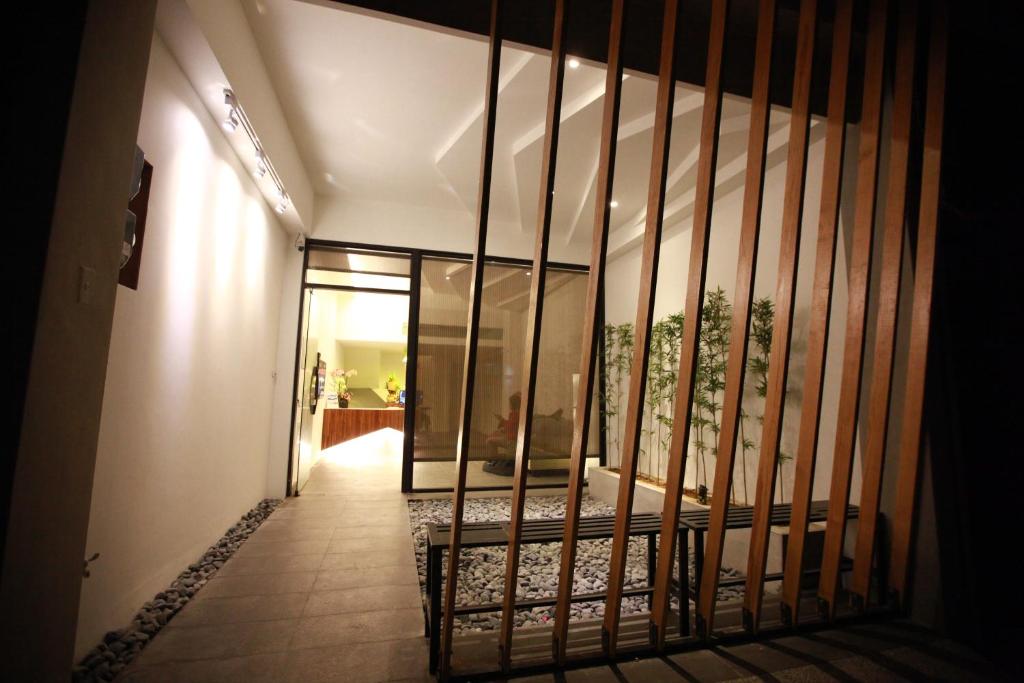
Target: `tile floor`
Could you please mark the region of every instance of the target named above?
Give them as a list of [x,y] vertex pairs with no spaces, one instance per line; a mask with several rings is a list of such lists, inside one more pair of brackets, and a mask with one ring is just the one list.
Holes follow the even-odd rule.
[[[117,680],[124,683],[340,682],[427,681],[428,654],[405,496],[399,493],[400,454],[362,439],[330,449],[315,468],[302,496],[285,501]],[[770,640],[561,672],[513,679],[522,682],[591,681],[782,681],[999,680],[1004,678],[966,648],[909,624],[851,625],[814,634],[786,635]]]
[[387,449],[350,442],[325,452],[299,498],[288,499],[267,519],[215,576],[152,642],[118,680],[128,683],[265,681],[284,682],[429,680],[421,603],[405,498],[399,491],[400,458]]

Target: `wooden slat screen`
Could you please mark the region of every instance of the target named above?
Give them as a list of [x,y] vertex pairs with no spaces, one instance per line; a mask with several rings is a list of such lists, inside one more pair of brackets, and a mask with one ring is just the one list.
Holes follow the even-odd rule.
[[879,283],[878,311],[875,329],[872,378],[869,395],[866,447],[863,458],[863,474],[852,578],[850,588],[853,599],[861,606],[867,606],[879,513],[885,450],[889,421],[889,410],[896,337],[896,324],[903,255],[907,178],[909,160],[916,50],[917,6],[916,0],[901,3],[896,58],[888,186]]
[[671,439],[653,603],[652,626],[659,647],[664,644],[669,616],[669,590],[672,577],[690,430],[690,420],[698,358],[698,347],[705,285],[719,140],[722,100],[721,78],[729,0],[715,0],[712,5],[699,150],[683,330],[680,352],[679,377],[673,422],[675,426]]
[[649,355],[649,339],[651,331],[660,247],[673,110],[675,95],[675,58],[678,23],[678,0],[665,0],[654,127],[652,156],[641,264],[640,286],[635,327],[635,344],[631,367],[617,502],[616,518],[609,569],[608,590],[602,634],[602,641],[605,652],[613,657],[616,648],[629,539],[629,528],[634,492]]
[[786,178],[785,182],[781,240],[774,309],[773,329],[762,431],[761,448],[750,542],[743,612],[744,623],[749,630],[756,630],[759,624],[767,562],[771,514],[775,496],[775,487],[786,395],[802,226],[810,114],[809,105],[816,30],[817,0],[802,0],[800,8]]
[[877,180],[888,3],[884,0],[872,0],[869,16],[858,160],[853,232],[849,264],[848,299],[845,342],[834,454],[821,572],[819,576],[819,603],[826,616],[833,617],[846,527],[847,511],[854,459],[854,449],[858,418],[865,330],[868,310],[868,293],[877,191]]
[[536,390],[538,361],[541,345],[541,337],[550,232],[565,64],[566,0],[556,0],[541,176],[539,204],[526,333],[528,352],[525,356],[522,379],[524,391],[520,408],[508,543],[499,646],[501,667],[506,671],[510,664],[515,605],[518,582],[519,557],[528,473],[528,465]]
[[905,606],[908,581],[921,443],[921,430],[930,321],[940,186],[947,50],[948,8],[945,1],[933,2],[930,36],[921,188],[915,263],[912,317],[910,331],[908,369],[904,397],[895,508],[893,516],[889,584],[899,606]]
[[471,429],[477,354],[479,341],[481,301],[485,266],[497,106],[502,38],[501,31],[502,0],[492,0],[486,94],[483,115],[484,132],[482,141],[480,182],[477,209],[477,222],[472,281],[469,294],[469,307],[460,412],[461,416],[456,455],[456,481],[454,485],[448,571],[445,582],[444,605],[439,672],[442,678],[449,677],[450,671],[455,603],[458,581],[458,573]]
[[822,187],[816,255],[805,366],[805,376],[798,443],[795,464],[790,530],[784,568],[782,615],[784,623],[791,625],[797,623],[805,546],[816,461],[825,373],[825,357],[828,341],[839,214],[846,128],[846,103],[853,17],[853,0],[839,0],[833,31],[833,49],[831,62]]
[[623,65],[621,50],[625,18],[625,0],[613,0],[609,36],[608,56],[596,190],[595,212],[583,334],[583,348],[580,387],[578,394],[571,452],[570,477],[567,486],[567,497],[553,638],[553,650],[557,662],[565,663],[570,613],[570,601],[573,584],[591,411],[591,402],[595,386],[596,357],[600,347],[601,331],[599,323],[603,317],[599,308],[603,303],[602,292],[607,260],[607,249],[617,142]]
[[714,490],[703,575],[700,579],[697,619],[697,634],[705,634],[712,628],[722,554],[725,537],[725,522],[729,504],[746,368],[746,355],[759,241],[768,125],[770,117],[769,95],[776,10],[775,0],[762,0],[759,4],[758,25],[755,46],[754,78],[743,209],[733,313],[723,401],[722,422],[714,481]]
[[[826,519],[818,597],[823,616],[836,617],[848,517],[859,517],[850,591],[856,607],[866,607],[872,594],[874,559],[889,549],[877,544],[890,409],[902,412],[889,577],[898,602],[906,602],[917,483],[939,197],[948,9],[944,3],[926,6],[930,11],[922,158],[908,371],[901,405],[891,407],[906,216],[916,208],[908,205],[908,169],[917,150],[914,147],[918,6],[916,0],[865,0],[864,76],[850,66],[859,45],[855,0],[837,0],[830,24],[818,0],[800,0],[772,329],[754,507],[729,511],[736,448],[739,448],[749,332],[754,301],[770,134],[771,86],[777,10],[775,0],[759,0],[738,253],[721,422],[711,508],[700,522],[680,520],[699,355],[723,105],[723,73],[729,0],[712,0],[682,332],[665,495],[661,518],[649,514],[631,528],[663,224],[680,33],[680,0],[665,0],[633,350],[614,520],[605,520],[612,539],[601,646],[604,657],[617,657],[623,597],[643,594],[646,589],[625,589],[630,534],[660,528],[655,571],[651,588],[650,650],[662,650],[678,617],[670,607],[670,596],[689,594],[689,570],[683,557],[679,575],[674,574],[679,533],[706,532],[707,550],[697,588],[696,634],[709,639],[713,631],[726,531],[742,523],[750,527],[742,622],[748,631],[759,631],[765,602],[765,582],[780,580],[783,624],[798,625],[810,520]],[[569,658],[570,609],[580,527],[591,403],[596,381],[623,73],[623,34],[628,0],[612,0],[589,273],[565,521],[551,520],[562,538],[551,660],[563,666]],[[556,1],[521,407],[497,658],[503,671],[510,671],[526,487],[565,62],[568,0]],[[832,35],[819,210],[791,507],[774,505],[797,295],[810,144],[813,59],[819,29]],[[501,0],[493,0],[477,234],[467,336],[448,573],[443,595],[440,676],[450,676],[501,49]],[[852,117],[860,129],[846,269],[847,309],[828,500],[813,503],[844,181],[844,148],[850,115],[847,100],[851,78],[863,89],[859,116]],[[869,315],[881,148],[888,148],[876,316]],[[789,543],[781,574],[767,574],[770,527],[789,516]],[[858,432],[866,433],[860,506],[849,507]],[[887,60],[892,59],[892,130],[882,140]],[[875,327],[870,377],[864,378],[864,350],[869,325]],[[863,383],[869,386],[866,415],[858,413]],[[675,638],[690,638],[688,620]],[[887,19],[898,19],[893,37]]]

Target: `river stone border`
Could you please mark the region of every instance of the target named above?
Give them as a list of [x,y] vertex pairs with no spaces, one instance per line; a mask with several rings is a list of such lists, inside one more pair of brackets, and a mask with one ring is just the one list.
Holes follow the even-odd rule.
[[91,683],[97,681],[111,681],[139,654],[146,645],[201,588],[275,509],[282,501],[278,499],[265,499],[248,512],[196,561],[180,574],[167,589],[158,593],[138,611],[130,625],[120,630],[106,633],[102,642],[91,650],[72,671],[72,682]]
[[[464,548],[460,553],[460,576],[457,604],[477,604],[500,601],[503,593],[506,558],[506,547]],[[557,592],[561,542],[545,544],[522,544],[517,598],[553,597]],[[574,578],[574,593],[602,591],[606,589],[612,539],[589,540],[584,538],[577,543],[577,565]],[[409,500],[410,525],[413,535],[421,592],[425,592],[427,522],[446,523],[451,521],[451,499]],[[507,496],[494,498],[466,498],[464,522],[509,520],[510,500]],[[624,585],[628,588],[647,585],[647,550],[645,538],[635,537],[630,540]],[[528,496],[525,502],[524,519],[563,519],[566,499],[562,496]],[[459,615],[454,624],[454,633],[468,633],[500,629],[500,613]],[[538,607],[527,610],[516,610],[515,627],[547,624],[554,616],[554,607]],[[604,617],[604,601],[573,603],[570,608],[570,619],[574,621]],[[616,510],[604,502],[587,495],[581,501],[582,516],[611,515]],[[646,597],[623,598],[621,614],[626,615],[640,614],[648,611]],[[742,600],[743,587],[719,588],[718,598],[722,603]],[[722,567],[722,577],[730,577],[738,575],[732,568]],[[689,556],[690,576],[695,573],[692,547]],[[442,577],[447,573],[447,556],[442,562]],[[678,609],[678,601],[674,595],[670,600],[673,609]]]

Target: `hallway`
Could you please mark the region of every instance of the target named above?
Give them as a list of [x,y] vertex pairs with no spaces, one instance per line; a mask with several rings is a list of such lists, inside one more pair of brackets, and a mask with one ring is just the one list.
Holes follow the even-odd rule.
[[399,492],[401,437],[383,430],[326,450],[300,497],[285,500],[188,605],[169,623],[118,680],[142,683],[161,681],[355,681],[428,680],[422,613],[405,496]]

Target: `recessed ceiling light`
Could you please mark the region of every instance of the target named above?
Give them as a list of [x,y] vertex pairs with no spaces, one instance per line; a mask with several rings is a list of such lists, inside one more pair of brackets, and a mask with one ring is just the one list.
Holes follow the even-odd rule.
[[616,200],[611,200],[610,203],[610,207],[612,208],[616,208],[620,205],[619,204]]
[[575,58],[570,58],[568,61],[568,66],[572,69],[578,69],[581,63],[580,63],[579,59]]

